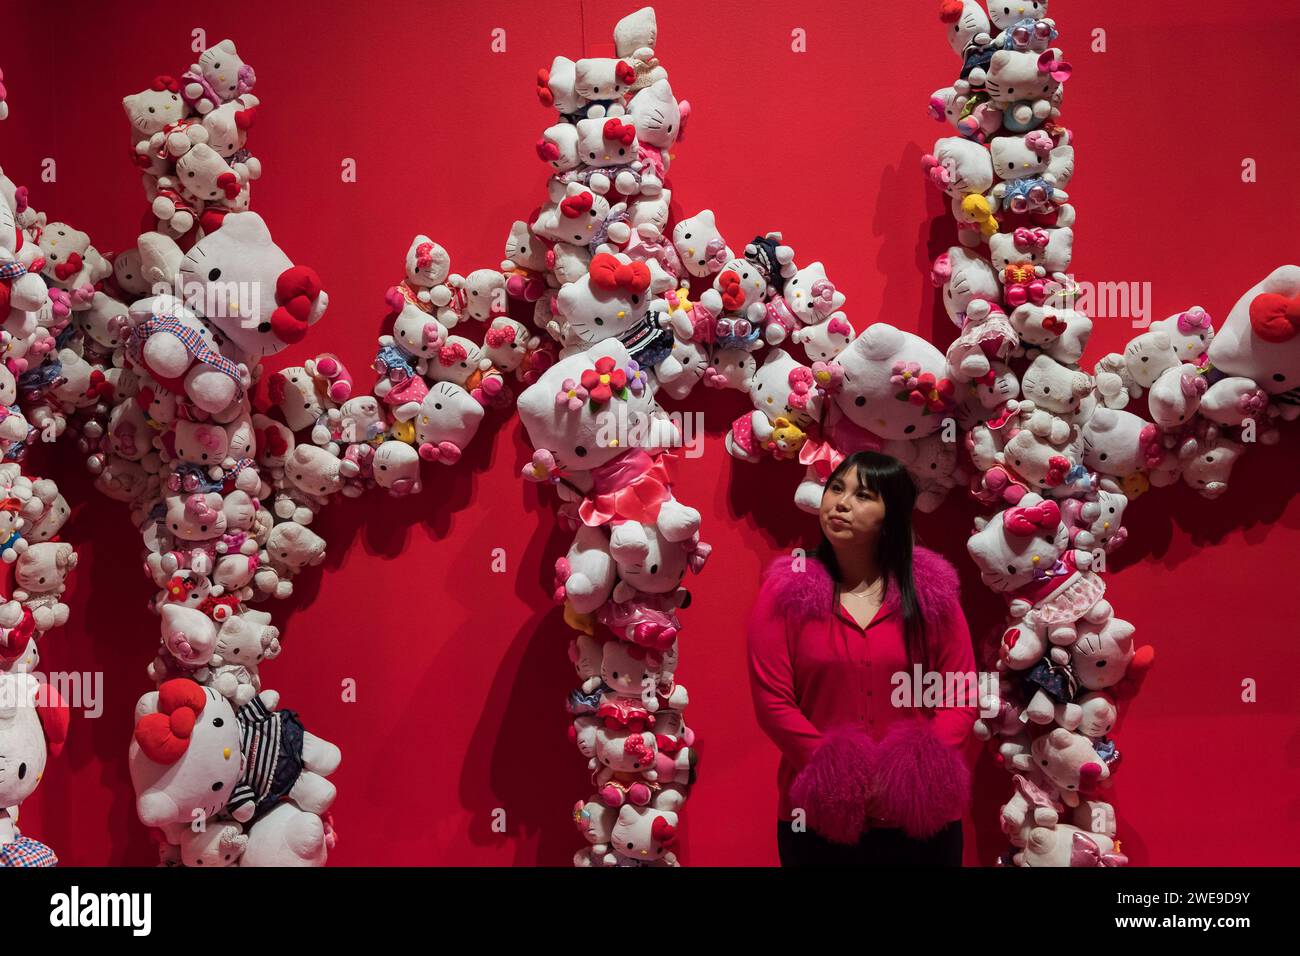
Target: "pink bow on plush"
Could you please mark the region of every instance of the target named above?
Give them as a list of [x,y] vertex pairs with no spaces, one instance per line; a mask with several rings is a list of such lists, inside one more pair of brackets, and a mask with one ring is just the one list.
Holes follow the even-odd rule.
[[931,282],[936,287],[940,287],[947,283],[950,279],[952,274],[952,269],[951,260],[948,253],[940,254],[934,261],[931,270]]
[[458,343],[454,343],[440,347],[438,353],[438,362],[444,367],[448,367],[466,359],[468,355],[467,351],[464,346]]
[[1072,66],[1067,62],[1055,59],[1050,50],[1043,53],[1038,60],[1038,72],[1049,75],[1055,82],[1064,83],[1069,79],[1072,73]]
[[1103,854],[1095,840],[1083,833],[1073,833],[1069,867],[1111,867],[1127,865],[1128,859],[1126,855],[1116,852]]
[[811,286],[812,306],[819,315],[828,316],[834,309],[834,297],[836,289],[833,283],[827,279],[819,279]]
[[1021,249],[1034,248],[1044,249],[1048,244],[1050,238],[1045,230],[1037,228],[1018,227],[1014,232],[1013,236],[1016,247]]
[[205,497],[201,494],[194,494],[187,499],[185,506],[185,511],[196,520],[203,521],[210,521],[217,517],[218,513],[207,504]]
[[1024,142],[1027,147],[1041,156],[1050,153],[1053,148],[1054,144],[1050,135],[1040,129],[1026,134]]
[[1210,316],[1204,309],[1198,307],[1181,313],[1177,318],[1177,327],[1180,333],[1187,335],[1199,334],[1204,331],[1209,331],[1212,327],[1212,320]]
[[716,238],[709,241],[706,247],[705,254],[705,261],[710,267],[721,268],[728,260],[728,251],[725,242],[720,238]]
[[196,439],[202,447],[210,451],[215,451],[220,448],[221,444],[220,432],[215,428],[207,428],[196,430]]
[[1163,449],[1161,445],[1159,429],[1153,424],[1146,424],[1139,433],[1139,449],[1148,467],[1153,467],[1159,463],[1163,456]]
[[1208,386],[1204,377],[1199,375],[1187,374],[1183,374],[1180,381],[1180,385],[1183,395],[1189,398],[1193,398],[1204,394]]
[[922,170],[929,177],[932,184],[941,190],[945,190],[953,182],[951,173],[935,156],[928,154],[922,158]]
[[1036,505],[1015,507],[1007,510],[1004,519],[1004,525],[1007,533],[1022,537],[1030,536],[1042,531],[1054,530],[1060,523],[1060,509],[1055,501],[1046,500]]

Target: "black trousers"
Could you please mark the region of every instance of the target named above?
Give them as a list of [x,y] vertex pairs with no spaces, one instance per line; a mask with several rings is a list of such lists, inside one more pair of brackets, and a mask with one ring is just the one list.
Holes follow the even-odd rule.
[[961,866],[963,845],[961,820],[954,820],[929,839],[910,838],[900,829],[873,828],[866,831],[857,845],[848,846],[832,843],[811,829],[795,833],[789,821],[777,821],[777,839],[780,862],[783,867],[910,867]]

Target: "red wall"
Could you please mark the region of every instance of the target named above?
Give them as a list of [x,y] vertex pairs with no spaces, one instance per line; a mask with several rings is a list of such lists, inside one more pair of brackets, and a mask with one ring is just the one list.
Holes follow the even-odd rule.
[[[584,38],[605,43],[621,9],[593,3],[294,3],[211,5],[200,17],[159,2],[9,12],[4,67],[14,116],[0,128],[0,162],[15,180],[32,185],[34,205],[91,232],[102,250],[132,242],[145,203],[130,165],[120,97],[190,63],[189,30],[202,25],[211,43],[230,35],[258,72],[259,118],[251,143],[266,167],[253,201],[289,254],[318,268],[332,296],[331,312],[307,341],[363,369],[410,236],[425,230],[447,247],[459,272],[498,263],[509,224],[540,202],[545,177],[531,146],[549,118],[532,96],[535,71],[558,53],[581,55]],[[398,503],[378,496],[335,504],[322,519],[331,548],[321,575],[301,578],[301,596],[274,607],[287,650],[264,674],[314,731],[342,745],[337,864],[564,864],[578,844],[567,810],[587,790],[582,760],[565,738],[566,632],[549,600],[551,565],[562,544],[549,504],[516,478],[528,451],[517,422],[495,418],[457,468],[430,470],[424,495]],[[676,92],[696,107],[672,173],[675,201],[688,214],[709,205],[732,243],[780,227],[802,262],[820,258],[843,290],[856,327],[881,319],[947,341],[951,331],[926,277],[929,259],[952,239],[918,164],[943,129],[924,113],[929,94],[956,74],[931,3],[872,4],[877,20],[863,21],[859,2],[782,4],[659,2],[661,51]],[[1294,427],[1283,446],[1247,456],[1227,497],[1210,504],[1184,488],[1153,492],[1129,509],[1131,538],[1112,563],[1111,600],[1158,649],[1157,667],[1119,729],[1125,761],[1114,790],[1124,848],[1137,864],[1295,864],[1300,843],[1300,747],[1295,686],[1300,591],[1293,584],[1300,520]],[[1300,205],[1293,179],[1300,130],[1288,117],[1300,16],[1289,0],[1259,0],[1248,19],[1215,4],[1087,2],[1053,4],[1074,71],[1063,118],[1076,132],[1080,172],[1069,189],[1080,214],[1074,269],[1083,280],[1151,282],[1155,319],[1198,303],[1221,319],[1239,294],[1280,263],[1297,260]],[[745,398],[706,393],[710,439],[703,459],[688,462],[678,497],[701,508],[714,557],[693,585],[681,671],[702,745],[701,779],[685,813],[684,860],[696,864],[772,864],[776,750],[758,731],[751,712],[740,623],[765,560],[816,531],[789,501],[798,475],[788,467],[733,463],[720,439]],[[152,844],[135,818],[125,759],[134,704],[158,633],[135,557],[140,543],[121,506],[93,496],[70,447],[49,467],[81,505],[66,534],[80,546],[70,625],[44,642],[45,668],[103,670],[107,710],[99,720],[76,719],[70,746],[24,809],[24,826],[75,864],[151,864]],[[958,562],[973,631],[999,629],[998,604],[981,586],[962,545],[973,509],[956,497],[942,515],[924,520],[922,536]],[[995,816],[1010,779],[981,755],[967,861],[990,863],[1002,847]],[[1098,321],[1087,363],[1136,334],[1125,320]],[[38,183],[38,159],[57,159],[58,183]],[[1240,182],[1242,158],[1258,160],[1259,183]],[[357,159],[359,183],[340,183],[340,162]],[[808,53],[790,52],[792,28],[807,30]],[[492,28],[507,29],[507,53],[490,52]],[[1089,52],[1092,29],[1105,29],[1108,53]],[[507,572],[492,573],[491,549],[507,549]],[[340,683],[355,678],[359,701],[341,703]],[[1258,703],[1239,700],[1246,678],[1258,681]],[[505,833],[492,828],[494,809],[505,809]]]

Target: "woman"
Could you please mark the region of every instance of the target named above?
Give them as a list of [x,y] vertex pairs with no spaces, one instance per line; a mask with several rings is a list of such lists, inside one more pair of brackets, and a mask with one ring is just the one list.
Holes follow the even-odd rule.
[[[820,506],[821,544],[814,555],[779,558],[768,568],[748,625],[751,686],[758,723],[780,748],[778,848],[782,865],[962,865],[961,817],[969,800],[970,774],[960,752],[978,711],[975,664],[968,626],[960,607],[957,571],[941,555],[913,543],[911,518],[917,489],[905,468],[891,456],[869,451],[848,456],[828,477]],[[922,698],[913,667],[941,676],[943,698]],[[904,697],[900,682],[917,693]]]

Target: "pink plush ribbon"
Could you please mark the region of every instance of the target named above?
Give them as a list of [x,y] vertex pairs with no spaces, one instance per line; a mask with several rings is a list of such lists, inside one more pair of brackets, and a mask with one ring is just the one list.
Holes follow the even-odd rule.
[[623,454],[611,462],[592,471],[594,489],[579,506],[579,516],[586,525],[596,527],[618,520],[632,520],[652,525],[657,519],[662,504],[671,497],[670,490],[676,472],[676,456],[664,451],[652,456],[639,448]]

